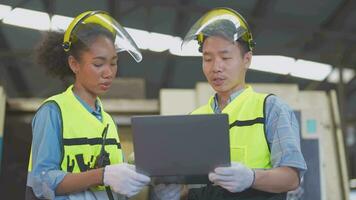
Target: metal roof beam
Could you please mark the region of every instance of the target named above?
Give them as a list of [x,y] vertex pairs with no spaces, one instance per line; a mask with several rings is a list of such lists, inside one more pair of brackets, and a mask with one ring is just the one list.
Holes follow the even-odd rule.
[[251,13],[252,16],[255,17],[264,17],[269,9],[269,5],[270,7],[274,2],[275,1],[258,0],[253,9]]
[[44,8],[45,12],[47,12],[51,17],[55,12],[55,4],[56,0],[41,0],[41,1],[44,6]]
[[345,20],[350,13],[353,12],[356,5],[356,2],[351,0],[345,0],[341,2],[340,3],[337,7],[327,18],[321,25],[322,28],[332,29],[341,28],[343,25]]
[[118,15],[122,14],[120,12],[120,1],[114,0],[109,0],[108,3],[109,12],[111,16],[115,19],[120,19],[120,16]]
[[134,5],[127,9],[119,12],[120,16],[124,16],[127,15],[141,7],[141,4],[136,1]]

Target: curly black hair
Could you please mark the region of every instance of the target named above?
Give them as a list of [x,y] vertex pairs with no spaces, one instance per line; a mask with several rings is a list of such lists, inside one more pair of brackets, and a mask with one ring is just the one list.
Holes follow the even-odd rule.
[[114,42],[114,38],[115,34],[109,31],[103,27],[97,24],[81,24],[80,27],[73,31],[74,33],[71,37],[72,42],[69,52],[64,51],[63,44],[64,32],[47,32],[42,40],[35,50],[35,54],[36,62],[41,66],[45,67],[45,68],[49,74],[55,77],[58,77],[63,80],[67,76],[74,76],[74,74],[70,68],[68,61],[68,57],[72,56],[79,61],[81,57],[81,53],[88,50],[88,46],[93,43],[98,36],[102,36],[106,37],[110,39]]
[[[245,41],[240,37],[240,38],[236,40],[237,43],[241,51],[239,52],[241,52],[241,56],[244,56],[247,52],[251,51],[248,43]],[[201,54],[203,50],[203,45],[205,41],[208,37],[205,36],[203,39],[203,40],[200,44],[198,41],[199,48],[198,50]]]
[[68,54],[64,51],[62,46],[64,34],[63,32],[47,32],[40,43],[35,49],[35,59],[38,64],[46,69],[49,74],[55,77],[59,77],[61,79],[69,75],[75,75],[70,68],[68,62]]

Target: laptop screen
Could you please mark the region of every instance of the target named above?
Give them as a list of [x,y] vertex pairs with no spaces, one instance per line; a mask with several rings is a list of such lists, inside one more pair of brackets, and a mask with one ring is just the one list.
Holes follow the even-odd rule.
[[230,160],[229,131],[228,115],[224,114],[208,114],[206,115],[185,115],[163,116],[142,116],[132,117],[133,142],[134,148],[136,169],[140,172],[152,177],[156,183],[208,183],[208,173],[212,171],[219,166],[230,166]]

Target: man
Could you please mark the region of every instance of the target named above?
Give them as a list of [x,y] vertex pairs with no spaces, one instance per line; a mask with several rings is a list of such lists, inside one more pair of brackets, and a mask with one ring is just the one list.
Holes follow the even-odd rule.
[[224,113],[229,114],[230,132],[230,149],[232,162],[230,167],[219,167],[209,174],[209,180],[213,183],[201,188],[190,189],[187,199],[285,199],[287,191],[293,190],[298,187],[307,167],[300,149],[300,140],[298,123],[291,109],[279,97],[254,92],[251,86],[245,84],[245,76],[250,64],[255,43],[248,25],[241,15],[232,9],[224,8],[218,8],[210,11],[200,18],[192,27],[187,34],[183,42],[183,47],[190,41],[197,40],[203,57],[203,71],[209,83],[216,93],[207,104],[195,110],[191,114]]

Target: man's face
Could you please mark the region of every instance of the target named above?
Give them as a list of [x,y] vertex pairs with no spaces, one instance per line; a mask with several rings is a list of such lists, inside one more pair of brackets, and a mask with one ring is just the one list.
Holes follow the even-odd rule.
[[217,36],[211,36],[204,40],[202,51],[203,55],[203,71],[209,83],[213,88],[219,95],[230,95],[234,92],[238,90],[243,88],[245,83],[245,78],[246,72],[250,64],[252,53],[248,52],[242,56],[238,43],[234,43],[221,37]]

